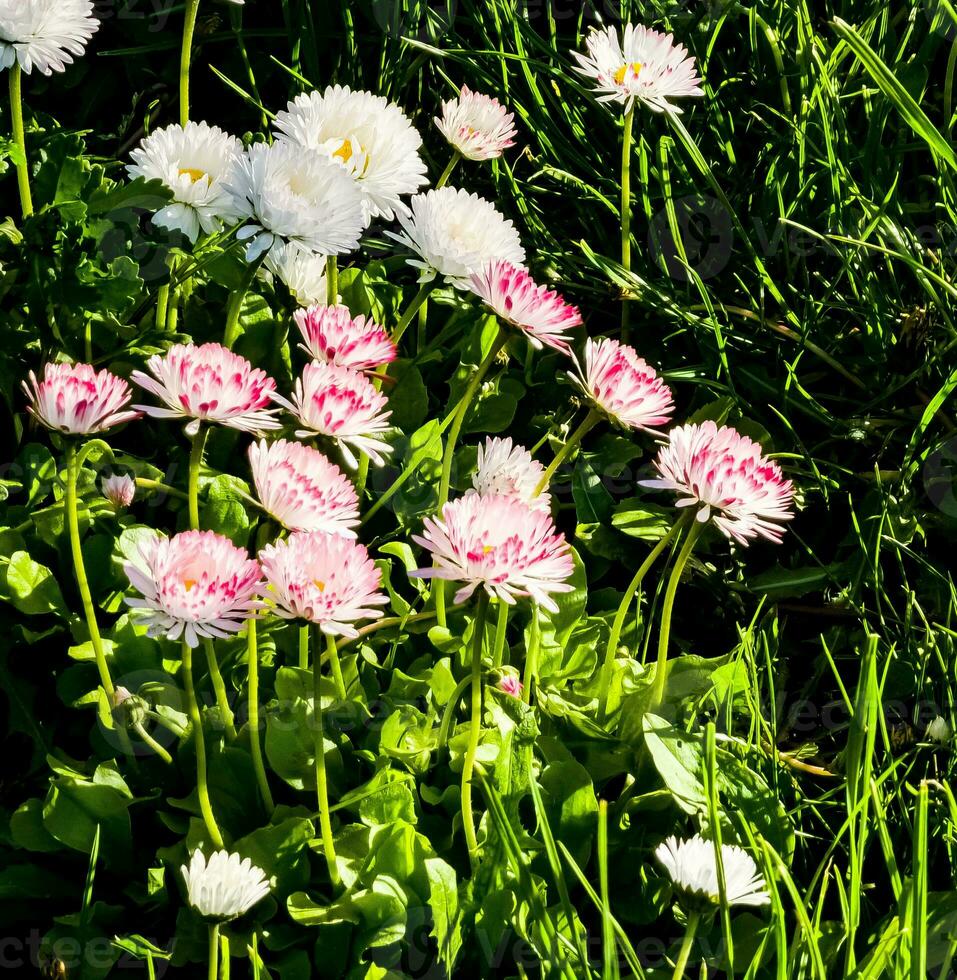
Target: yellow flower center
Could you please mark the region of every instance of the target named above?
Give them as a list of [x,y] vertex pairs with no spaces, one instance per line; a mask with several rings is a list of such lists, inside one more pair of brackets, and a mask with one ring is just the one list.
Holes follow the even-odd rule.
[[637,77],[643,67],[641,63],[635,62],[623,65],[615,72],[614,79],[615,83],[619,85],[623,83],[628,72],[631,71]]
[[206,172],[197,168],[179,168],[179,176],[188,176],[194,184],[203,178],[209,176]]
[[346,138],[342,142],[340,146],[332,155],[340,159],[347,164],[353,155],[353,147],[350,139]]
[[197,580],[190,579],[186,579],[183,584],[187,592],[191,591],[191,589],[197,585]]
[[323,581],[314,578],[313,583],[320,592],[324,592],[327,584]]
[[486,545],[484,546],[483,547],[483,554],[487,555],[487,554],[491,553],[494,549],[494,547],[490,545]]

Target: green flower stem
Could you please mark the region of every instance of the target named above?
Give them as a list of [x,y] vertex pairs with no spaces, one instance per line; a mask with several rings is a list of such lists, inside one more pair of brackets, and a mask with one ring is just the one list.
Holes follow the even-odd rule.
[[22,104],[22,71],[16,60],[9,70],[9,89],[12,126],[12,134],[15,142],[20,150],[22,159],[17,162],[16,167],[22,215],[26,218],[33,214],[33,208],[29,175],[29,167],[27,159]]
[[461,784],[461,804],[464,830],[471,864],[474,871],[478,858],[478,845],[472,807],[472,782],[481,733],[482,713],[482,657],[485,621],[489,602],[488,595],[483,588],[480,592],[473,627],[473,644],[471,674],[471,707],[469,739],[463,765]]
[[172,334],[177,333],[180,295],[180,288],[174,284],[170,289],[167,307],[165,329],[166,333]]
[[364,454],[360,457],[355,484],[357,495],[360,501],[360,506],[364,496],[370,467],[370,458]]
[[308,624],[304,624],[299,627],[298,665],[300,669],[309,669],[309,628]]
[[398,346],[402,336],[412,320],[433,289],[436,283],[432,280],[421,284],[420,289],[400,318],[392,334],[392,340]]
[[653,712],[663,700],[672,614],[675,597],[682,573],[704,526],[701,522],[694,521],[691,526],[676,560],[667,586],[663,605],[658,647],[657,660],[653,691],[649,710]]
[[[115,704],[115,691],[96,618],[96,613],[85,568],[81,545],[77,504],[77,485],[80,467],[80,461],[75,444],[72,440],[67,443],[66,456],[67,477],[66,488],[66,513],[75,577],[82,604],[101,685],[104,689],[111,711]],[[122,748],[128,754],[132,754],[132,748],[125,727],[117,726]]]
[[239,336],[240,317],[244,300],[262,264],[264,256],[247,264],[243,277],[239,285],[231,294],[227,314],[226,324],[224,330],[223,346],[231,349]]
[[204,638],[204,647],[209,675],[215,694],[217,705],[225,727],[227,736],[230,741],[234,741],[237,735],[233,713],[229,704],[226,688],[218,663],[212,639]]
[[499,601],[498,616],[494,641],[493,655],[492,662],[493,668],[498,668],[502,666],[505,646],[506,635],[509,607],[507,603]]
[[637,571],[623,596],[612,625],[601,671],[599,701],[599,719],[604,720],[607,713],[607,703],[615,658],[623,626],[635,595],[643,579],[662,552],[668,547],[684,525],[686,519],[682,517],[676,522],[654,547]]
[[537,496],[547,489],[551,480],[561,465],[581,442],[585,436],[597,423],[602,415],[595,409],[591,409],[578,427],[568,438],[546,469],[535,490],[533,496]]
[[257,622],[254,616],[247,621],[247,682],[248,704],[248,724],[251,753],[257,780],[262,798],[268,813],[273,814],[275,806],[269,785],[263,759],[259,728],[259,668],[257,634]]
[[180,490],[158,481],[145,478],[135,478],[136,487],[140,489],[153,490],[167,494],[184,500],[188,500],[188,494]]
[[687,918],[686,930],[672,976],[672,980],[683,980],[687,963],[700,919],[700,913],[690,912]]
[[179,80],[180,110],[180,125],[185,127],[189,120],[189,80],[192,44],[197,19],[199,4],[199,0],[186,0],[184,25],[182,41]]
[[142,741],[147,745],[167,764],[172,764],[173,760],[168,751],[154,739],[146,730],[140,722],[135,722],[132,727]]
[[338,305],[338,265],[336,255],[330,255],[326,257],[326,277],[327,281],[326,288],[326,303],[330,306]]
[[437,750],[441,751],[447,743],[455,710],[461,698],[472,682],[471,675],[467,675],[457,685],[445,707],[441,721],[438,737]]
[[193,439],[189,461],[188,482],[188,504],[190,528],[194,530],[199,529],[198,490],[200,468],[202,463],[203,453],[208,433],[208,429],[201,424]]
[[197,771],[197,790],[201,812],[207,832],[214,846],[218,849],[223,848],[224,842],[213,813],[208,790],[206,751],[201,717],[194,688],[192,668],[192,650],[184,640],[182,651],[182,669],[187,701],[187,709],[194,735]]
[[416,341],[416,351],[417,355],[421,355],[426,349],[427,341],[428,299],[426,299],[418,310],[418,325]]
[[[321,695],[321,655],[318,646],[313,653],[313,689],[314,711],[313,715],[315,768],[318,812],[319,817],[323,850],[330,878],[334,889],[338,890],[341,883],[336,861],[328,799],[328,792],[325,759],[324,736]],[[329,643],[334,645],[334,641],[330,636]]]
[[[438,492],[437,513],[441,516],[444,506],[448,502],[451,480],[451,473],[456,445],[467,414],[477,392],[508,338],[506,331],[500,326],[488,352],[473,375],[455,411],[446,443]],[[446,623],[445,592],[445,581],[440,579],[435,581],[433,591],[438,625],[444,627]]]
[[434,189],[440,189],[446,184],[452,173],[458,164],[462,157],[461,153],[455,149],[445,169],[439,178]]
[[341,664],[339,657],[337,644],[334,637],[326,634],[327,654],[334,683],[336,688],[337,696],[340,701],[346,700],[346,690],[342,673]]
[[160,332],[164,332],[166,328],[167,313],[169,301],[170,287],[170,283],[165,283],[159,289],[157,293],[157,302],[155,316],[155,328]]
[[526,704],[530,704],[533,686],[536,680],[540,647],[540,631],[539,608],[537,604],[533,602],[529,643],[526,653],[525,668],[523,678],[522,699]]
[[219,940],[220,926],[218,922],[209,924],[208,966],[208,980],[217,980],[218,976],[219,948]]
[[[621,170],[621,265],[627,272],[631,272],[631,206],[630,167],[632,151],[632,137],[634,113],[634,104],[624,113],[623,126]],[[630,311],[629,301],[624,300],[622,306],[621,334],[623,342],[627,340]]]

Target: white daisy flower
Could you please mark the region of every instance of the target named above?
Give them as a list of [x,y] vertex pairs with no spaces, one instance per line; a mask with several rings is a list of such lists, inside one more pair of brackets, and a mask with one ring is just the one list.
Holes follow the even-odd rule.
[[234,919],[244,914],[267,895],[271,888],[264,872],[247,858],[221,850],[214,852],[207,861],[201,851],[197,850],[192,853],[189,865],[182,865],[181,871],[186,885],[189,903],[202,918],[214,922],[222,922]]
[[682,97],[694,97],[703,95],[694,59],[682,44],[675,44],[673,35],[658,32],[640,25],[626,24],[621,41],[615,27],[593,28],[586,40],[587,54],[572,53],[580,65],[576,70],[593,80],[601,102],[622,102],[627,110],[638,100],[654,111],[682,112],[670,100]]
[[284,243],[291,243],[309,252],[327,255],[347,252],[357,247],[364,225],[362,200],[355,183],[343,169],[315,150],[285,142],[254,144],[240,158],[225,181],[241,215],[250,220],[237,234],[238,239],[247,242],[246,258],[250,263],[266,253],[276,260]]
[[[720,901],[717,868],[714,843],[696,835],[690,839],[680,840],[674,835],[659,845],[655,852],[656,857],[670,877],[675,887],[686,899],[695,904],[701,904],[706,908],[717,905]],[[765,880],[751,856],[740,847],[721,844],[721,851],[728,905],[763,906],[771,903]]]
[[502,496],[519,500],[536,510],[550,512],[551,497],[547,490],[536,495],[536,490],[544,474],[545,470],[541,463],[533,459],[529,451],[520,445],[513,445],[512,438],[487,437],[485,443],[478,446],[476,470],[472,478],[473,491],[483,496]]
[[398,215],[402,233],[385,232],[391,237],[410,248],[418,255],[418,259],[409,259],[409,264],[422,270],[420,281],[429,281],[439,274],[458,288],[469,288],[470,276],[494,259],[503,259],[521,266],[525,259],[525,252],[512,221],[504,218],[489,201],[460,189],[444,187],[415,196],[411,201],[411,216]]
[[98,29],[99,22],[94,13],[92,0],[0,0],[0,69],[11,68],[16,64],[28,75],[35,68],[45,75],[63,71],[75,58],[83,55],[87,42]]
[[130,153],[134,163],[127,165],[127,173],[134,178],[159,179],[173,194],[173,201],[155,214],[151,221],[160,227],[181,232],[194,243],[201,232],[209,234],[222,231],[224,223],[234,223],[242,217],[235,200],[224,185],[223,180],[236,164],[243,152],[240,140],[205,122],[189,122],[186,126],[172,125],[155,131]]
[[447,141],[466,159],[478,161],[500,157],[506,148],[513,146],[516,133],[513,114],[508,112],[497,99],[471,91],[463,84],[458,98],[442,102],[442,117],[434,119],[435,124]]
[[277,249],[273,249],[268,253],[264,264],[266,269],[284,283],[298,304],[303,307],[327,303],[326,256],[306,251],[296,244],[284,243]]
[[426,166],[418,154],[423,140],[400,107],[377,95],[336,85],[328,87],[322,94],[316,91],[300,95],[276,116],[274,124],[281,140],[319,150],[343,168],[356,182],[362,196],[366,224],[377,216],[392,220],[395,213],[408,211],[400,196],[414,193],[427,181]]

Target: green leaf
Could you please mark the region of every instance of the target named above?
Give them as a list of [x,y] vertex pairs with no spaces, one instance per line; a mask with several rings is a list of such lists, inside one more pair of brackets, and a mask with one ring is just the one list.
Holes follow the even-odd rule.
[[0,596],[26,615],[37,615],[54,613],[66,617],[68,611],[59,587],[51,571],[45,566],[34,561],[26,551],[16,551],[11,555],[7,564],[0,571]]
[[216,477],[206,483],[207,493],[205,505],[202,514],[202,526],[225,536],[239,547],[245,547],[248,539],[250,523],[244,500],[247,490],[246,484],[234,477],[225,474]]

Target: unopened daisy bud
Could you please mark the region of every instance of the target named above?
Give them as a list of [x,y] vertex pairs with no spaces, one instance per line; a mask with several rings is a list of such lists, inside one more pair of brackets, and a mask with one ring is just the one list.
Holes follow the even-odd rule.
[[928,741],[940,743],[944,743],[950,740],[950,727],[945,719],[941,716],[937,716],[928,724],[925,732],[925,736]]
[[523,687],[517,671],[512,668],[501,668],[494,685],[496,690],[511,697],[517,698],[521,697]]
[[149,705],[144,699],[137,695],[132,694],[127,688],[120,686],[115,688],[114,701],[114,709],[113,714],[126,726],[142,725],[146,718]]
[[508,112],[497,99],[471,91],[464,84],[457,99],[442,102],[442,117],[434,119],[435,125],[450,144],[466,159],[478,161],[500,157],[506,148],[513,146],[516,133],[513,114]]
[[589,339],[586,343],[584,372],[579,366],[578,374],[570,374],[569,378],[582,388],[592,403],[613,422],[622,426],[658,435],[661,427],[669,423],[673,409],[672,391],[650,366],[629,346],[612,339],[593,340]]
[[214,852],[207,861],[203,854],[198,850],[193,852],[189,865],[181,867],[189,903],[199,916],[211,923],[230,921],[243,915],[269,894],[271,886],[263,871],[248,859],[222,850]]
[[130,506],[135,496],[136,486],[134,479],[127,475],[114,474],[108,477],[104,477],[101,482],[101,489],[104,497],[117,509],[124,509]]
[[711,520],[725,535],[745,546],[758,535],[779,544],[784,531],[782,523],[793,519],[793,484],[785,479],[779,466],[764,456],[760,446],[730,427],[719,427],[712,420],[699,424],[689,424],[672,429],[668,435],[668,443],[661,447],[654,464],[660,478],[640,482],[643,486],[674,491],[679,497],[676,506],[696,508],[696,519],[701,523]]
[[577,71],[593,80],[600,102],[620,102],[628,111],[637,99],[655,112],[669,111],[680,114],[680,109],[671,102],[674,98],[703,96],[694,60],[682,44],[676,44],[673,35],[655,31],[640,25],[626,24],[621,40],[615,27],[593,28],[586,40],[587,54],[572,53],[578,63]]
[[326,256],[307,251],[294,244],[285,243],[267,254],[262,275],[266,277],[270,273],[284,283],[300,307],[306,307],[327,301]]
[[[673,836],[664,841],[655,851],[655,856],[667,873],[686,908],[690,911],[705,912],[712,911],[721,903],[714,843],[696,835],[689,839],[681,840]],[[753,858],[740,847],[721,844],[721,852],[725,883],[725,895],[729,905],[758,907],[771,904],[764,877],[758,870]]]

